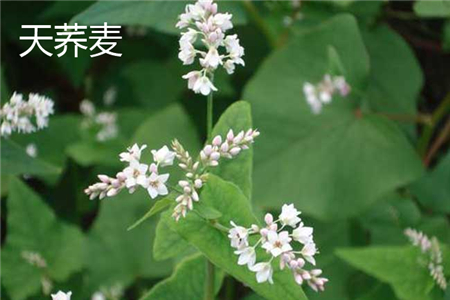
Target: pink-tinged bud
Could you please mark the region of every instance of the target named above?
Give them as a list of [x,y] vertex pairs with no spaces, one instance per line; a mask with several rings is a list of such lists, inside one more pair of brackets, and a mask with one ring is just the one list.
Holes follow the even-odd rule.
[[187,186],[189,186],[189,182],[184,180],[181,180],[177,183],[183,188]]
[[277,231],[278,227],[279,226],[275,223],[274,223],[269,226],[269,230],[273,231]]
[[132,187],[128,189],[129,193],[130,194],[134,193],[136,191],[136,187]]
[[296,260],[291,260],[290,262],[289,260],[289,265],[291,269],[296,269],[298,266],[298,264]]
[[299,274],[297,272],[294,276],[295,280],[297,283],[297,284],[302,285],[303,283],[303,277]]
[[241,145],[241,149],[246,150],[250,149],[249,148],[247,145]]
[[241,148],[237,147],[235,147],[230,150],[230,154],[233,156],[236,156],[241,150]]
[[98,175],[99,180],[105,183],[109,183],[110,182],[110,178],[106,175]]
[[262,228],[260,231],[261,236],[263,237],[267,237],[269,230],[266,228]]
[[200,152],[200,157],[202,161],[205,161],[207,158],[207,156],[203,150]]
[[107,193],[106,195],[109,197],[113,197],[113,196],[117,195],[118,191],[119,190],[112,188],[114,189],[110,189]]
[[181,202],[184,198],[184,195],[181,195],[177,197],[176,200],[177,203]]
[[252,136],[253,132],[253,129],[250,128],[250,130],[249,128],[245,134],[245,136]]
[[152,163],[149,168],[150,173],[154,173],[158,174],[158,168],[156,164],[154,163]]
[[301,274],[304,280],[310,280],[312,278],[309,272],[305,270],[301,273]]
[[99,199],[101,200],[106,197],[106,192],[104,191],[99,194]]
[[322,270],[320,269],[314,269],[310,271],[310,273],[311,275],[316,277],[321,275],[322,274]]
[[192,192],[192,199],[195,201],[199,201],[199,197],[198,193],[194,190]]
[[214,146],[218,146],[222,143],[222,139],[220,135],[218,135],[213,139],[212,143]]
[[190,194],[191,192],[191,188],[189,186],[185,186],[183,189],[183,190],[185,194]]
[[198,179],[196,179],[194,183],[195,187],[195,188],[199,189],[201,188],[203,184],[202,180]]
[[213,167],[217,166],[219,164],[218,161],[214,160],[212,161],[210,161],[209,165]]
[[213,150],[211,145],[206,145],[203,150],[206,156],[209,156],[212,152]]
[[252,224],[251,227],[254,233],[255,231],[255,233],[259,232],[259,226],[255,225],[257,224]]
[[244,136],[244,131],[240,131],[238,134],[233,140],[234,143],[237,144],[241,142]]
[[231,142],[232,142],[234,138],[234,134],[232,129],[231,128],[227,134],[227,140]]
[[301,268],[305,265],[305,260],[301,258],[298,258],[297,261],[297,265],[300,269]]
[[267,225],[271,225],[273,222],[273,218],[272,214],[268,213],[266,214],[264,219]]
[[118,188],[121,184],[121,182],[119,180],[115,179],[114,178],[111,182],[111,184],[114,188]]
[[116,174],[116,178],[121,181],[125,181],[127,177],[126,176],[123,172],[120,172]]
[[217,161],[220,157],[220,153],[218,152],[214,152],[212,153],[211,153],[210,157],[212,160],[216,160]]
[[229,146],[227,142],[226,142],[222,144],[220,148],[221,152],[228,152],[229,148]]

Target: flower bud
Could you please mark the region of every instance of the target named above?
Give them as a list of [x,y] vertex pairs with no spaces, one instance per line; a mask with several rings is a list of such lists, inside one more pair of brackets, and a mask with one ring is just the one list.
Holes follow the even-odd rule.
[[195,188],[199,189],[201,188],[203,184],[202,180],[198,179],[197,178],[194,182],[194,184]]
[[273,222],[273,218],[272,214],[268,213],[266,214],[264,219],[267,225],[271,225]]
[[218,135],[213,139],[212,143],[214,146],[218,146],[222,143],[222,139],[220,135]]

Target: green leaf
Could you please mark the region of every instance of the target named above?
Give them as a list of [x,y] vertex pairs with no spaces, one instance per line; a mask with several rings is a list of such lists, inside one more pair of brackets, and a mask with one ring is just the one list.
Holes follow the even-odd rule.
[[[222,159],[220,163],[216,168],[212,169],[212,173],[217,175],[226,180],[232,182],[241,188],[241,189],[248,199],[251,199],[252,185],[253,153],[253,146],[249,149],[241,152],[237,157],[230,160]],[[220,135],[224,138],[231,128],[236,133],[242,130],[246,131],[252,127],[251,108],[247,102],[242,101],[238,101],[229,106],[225,112],[221,116],[214,128],[212,136]],[[258,143],[258,137],[254,142]]]
[[[170,217],[169,213],[162,216],[167,219],[169,226],[205,255],[211,262],[249,287],[262,296],[268,299],[306,299],[301,287],[296,284],[291,273],[287,270],[274,272],[274,284],[270,284],[266,283],[260,284],[256,282],[255,274],[247,269],[247,267],[238,265],[234,249],[230,247],[230,243],[226,233],[220,231],[213,227],[207,222],[196,214],[191,212],[187,217],[176,222]],[[247,227],[257,222],[251,211],[250,204],[246,197],[237,186],[210,174],[208,182],[204,187],[201,193],[200,198],[203,203],[212,207],[222,213],[222,217],[219,218],[218,222],[223,225],[227,226],[232,220],[237,223]]]
[[[161,1],[131,2],[121,2],[101,1],[92,5],[88,9],[74,17],[70,23],[79,23],[87,25],[94,24],[101,24],[105,22],[111,23],[117,25],[141,25],[146,26],[163,33],[172,34],[177,34],[181,31],[174,27],[178,20],[178,16],[185,11],[185,7],[188,2],[183,1],[165,2]],[[233,25],[240,25],[246,23],[246,15],[239,2],[234,3],[220,2],[218,5],[218,11],[229,12],[233,14]]]
[[140,225],[144,221],[160,212],[172,204],[173,204],[174,200],[175,199],[167,197],[160,200],[157,200],[155,203],[146,214],[132,225],[128,227],[128,231],[133,229]]
[[337,252],[338,256],[354,267],[392,286],[398,298],[408,300],[422,300],[429,299],[429,293],[434,284],[426,266],[422,266],[419,262],[420,250],[413,247],[369,247],[371,248],[351,249],[342,249]]
[[136,278],[155,278],[164,276],[170,273],[171,261],[161,262],[155,261],[151,254],[155,232],[156,220],[151,219],[131,231],[125,230],[129,225],[142,215],[142,212],[148,209],[148,204],[151,200],[145,190],[139,190],[131,195],[124,191],[113,198],[108,198],[101,202],[100,212],[88,235],[88,254],[86,260],[90,278],[94,286],[108,286],[119,282],[126,286]]
[[433,170],[425,175],[419,180],[411,185],[410,188],[411,192],[415,195],[421,204],[436,212],[445,213],[450,213],[450,153],[448,153]]
[[[420,159],[410,143],[394,123],[382,117],[368,114],[359,117],[355,112],[365,99],[363,92],[367,83],[369,62],[355,19],[348,15],[341,15],[295,38],[283,48],[274,52],[265,62],[245,90],[244,97],[252,103],[254,122],[261,132],[255,147],[254,198],[259,200],[258,205],[269,207],[280,207],[288,198],[305,212],[323,220],[341,219],[357,215],[384,194],[417,179],[423,171]],[[329,45],[336,49],[347,73],[346,78],[352,88],[352,93],[345,99],[336,95],[331,104],[325,106],[320,115],[313,115],[304,97],[303,86],[305,82],[319,82],[328,71],[327,53]]]
[[450,52],[450,20],[447,20],[444,25],[443,31],[442,44],[443,50],[448,52],[449,50]]
[[168,222],[166,218],[161,217],[157,225],[156,230],[154,243],[153,248],[153,255],[155,259],[159,261],[168,259],[174,257],[183,255],[187,253],[193,252],[193,249],[188,242],[183,239],[179,234],[170,228]]
[[[368,51],[371,64],[369,86],[367,92],[368,104],[372,109],[381,113],[404,114],[413,116],[417,114],[417,103],[423,84],[423,77],[421,69],[413,51],[401,36],[387,26],[378,26],[374,28],[363,30],[362,35]],[[406,124],[403,121],[402,128],[407,129],[411,136],[416,132],[415,124]]]
[[76,115],[66,115],[58,116],[50,117],[49,126],[43,130],[41,130],[29,135],[15,135],[11,138],[16,142],[24,147],[31,143],[35,144],[38,151],[37,157],[58,167],[63,168],[67,160],[66,148],[73,143],[77,142],[80,138],[79,134],[80,116]]
[[222,215],[223,214],[219,211],[210,206],[206,205],[202,202],[198,202],[200,203],[196,203],[195,208],[194,210],[202,217],[208,220],[214,220],[220,218]]
[[[197,254],[185,259],[177,265],[173,274],[168,278],[160,282],[152,288],[150,292],[141,298],[140,300],[162,300],[166,299],[170,300],[201,299],[203,298],[204,292],[204,287],[206,280],[206,259],[201,255]],[[216,273],[215,282],[215,288],[216,294],[219,292],[223,278],[223,273],[219,269]]]
[[450,3],[445,0],[436,0],[432,1],[426,0],[420,0],[415,2],[413,8],[416,14],[422,17],[429,18],[441,18],[450,17]]
[[61,169],[55,166],[35,158],[30,157],[25,151],[25,150],[15,143],[8,139],[2,139],[1,144],[1,171],[2,175],[19,175],[23,174],[32,175],[57,174],[61,172]]
[[[8,234],[5,245],[2,249],[2,282],[12,299],[20,300],[35,294],[40,290],[41,278],[44,274],[54,281],[64,281],[72,274],[81,270],[83,266],[84,242],[84,237],[79,229],[58,220],[50,208],[45,205],[42,199],[18,179],[12,178],[10,184],[10,192],[8,200]],[[23,251],[30,251],[38,253],[45,259],[47,266],[44,270],[31,265],[22,258]]]
[[[130,138],[133,134],[138,126],[148,117],[150,111],[135,109],[122,109],[117,111],[118,136],[114,139],[103,142],[99,142],[93,139],[86,137],[83,139],[73,143],[67,148],[67,154],[78,163],[83,166],[99,165],[115,167],[122,167],[123,163],[119,159],[119,154],[127,149],[126,148],[132,145]],[[87,135],[83,128],[78,125],[76,129]]]

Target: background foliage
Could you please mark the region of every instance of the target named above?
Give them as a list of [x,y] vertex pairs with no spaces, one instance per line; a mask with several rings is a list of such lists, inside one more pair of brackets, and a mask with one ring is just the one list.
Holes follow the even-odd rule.
[[[222,73],[217,74],[215,84],[219,89],[215,101],[215,133],[224,134],[229,127],[238,130],[254,126],[262,133],[251,150],[217,169],[202,194],[203,201],[218,211],[223,224],[230,220],[249,225],[268,211],[277,213],[282,203],[292,203],[303,212],[302,217],[312,224],[319,249],[318,264],[330,280],[324,293],[317,294],[306,288],[302,291],[284,271],[275,275],[275,285],[257,284],[252,273],[237,265],[226,237],[191,215],[181,224],[174,223],[167,212],[153,216],[132,230],[126,230],[155,204],[143,191],[100,201],[89,201],[82,189],[95,181],[95,173],[113,174],[122,168],[117,155],[133,143],[146,143],[152,150],[177,137],[192,154],[199,150],[205,138],[205,99],[188,91],[181,76],[188,71],[177,59],[179,33],[173,25],[187,3],[180,1],[118,1],[1,2],[1,101],[8,101],[13,91],[45,94],[55,99],[57,112],[46,129],[30,135],[17,135],[1,140],[2,295],[4,299],[43,299],[41,280],[44,276],[54,282],[54,289],[72,290],[74,299],[89,299],[95,291],[121,286],[124,290],[123,299],[202,299],[205,276],[205,256],[220,268],[215,284],[219,299],[404,299],[450,299],[450,288],[443,292],[435,287],[427,271],[416,263],[417,252],[408,243],[402,232],[407,227],[413,227],[439,239],[444,250],[444,269],[450,277],[450,256],[447,246],[450,242],[450,155],[448,151],[450,131],[450,5],[445,1],[422,1],[412,2],[341,1],[302,2],[298,7],[289,1],[231,2],[219,1],[219,10],[232,13],[236,31],[245,49],[246,66],[230,77]],[[90,58],[87,51],[75,59],[72,53],[50,58],[35,50],[22,59],[18,55],[29,47],[26,41],[19,41],[23,24],[105,23],[123,25],[118,51],[124,56]],[[317,116],[312,114],[303,95],[303,82],[318,82],[325,73],[336,71],[337,65],[352,87],[351,97],[336,99]],[[79,103],[86,97],[102,109],[118,112],[119,136],[115,139],[101,144],[80,128]],[[37,251],[46,259],[48,266],[42,270],[27,264],[21,256],[21,251]],[[111,86],[117,90],[117,98],[112,107],[105,107],[103,96]],[[29,143],[37,144],[38,156],[31,159],[24,150]]]

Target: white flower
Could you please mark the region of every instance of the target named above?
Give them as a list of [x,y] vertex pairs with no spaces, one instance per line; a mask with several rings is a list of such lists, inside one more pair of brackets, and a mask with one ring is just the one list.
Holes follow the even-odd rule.
[[232,221],[229,223],[234,227],[229,230],[229,234],[228,237],[230,238],[231,242],[231,247],[235,248],[240,249],[247,246],[248,244],[247,237],[248,239],[248,229],[245,228],[241,226],[238,226]]
[[298,216],[300,213],[294,206],[293,204],[288,205],[284,204],[282,207],[282,211],[280,215],[279,216],[280,222],[281,220],[282,225],[286,225],[288,226],[295,227],[301,220]]
[[95,108],[94,104],[90,101],[86,99],[80,103],[80,112],[84,115],[89,117],[95,115]]
[[38,151],[38,150],[35,144],[33,143],[31,143],[26,146],[26,150],[25,150],[27,154],[31,157],[37,157]]
[[256,253],[254,248],[252,247],[244,247],[246,248],[239,249],[234,252],[235,254],[239,255],[238,262],[239,265],[248,265],[248,267],[252,267],[255,263],[256,259]]
[[250,267],[250,270],[257,273],[256,278],[258,283],[262,283],[268,281],[269,281],[269,283],[273,284],[273,280],[272,277],[273,273],[273,269],[270,263],[271,262],[263,262],[253,265],[255,266]]
[[294,230],[293,229],[292,235],[293,239],[303,244],[306,244],[311,242],[312,240],[313,228],[311,227],[304,226],[303,223],[300,223],[299,227]]
[[151,173],[149,177],[144,178],[140,177],[139,184],[140,184],[145,188],[146,188],[149,194],[152,199],[156,198],[159,195],[166,195],[168,194],[168,190],[165,184],[169,178],[169,174],[163,174],[159,175],[155,173]]
[[271,253],[274,257],[278,257],[281,254],[292,250],[292,248],[290,244],[291,239],[289,236],[289,232],[285,231],[278,233],[274,231],[269,231],[267,236],[267,240],[262,246],[262,248],[266,249],[266,251]]
[[202,66],[206,68],[210,68],[215,69],[217,68],[219,64],[222,64],[222,61],[220,56],[216,48],[212,47],[211,47],[208,52],[204,59],[201,59],[200,61]]
[[202,75],[203,74],[199,71],[192,71],[182,76],[183,79],[188,79],[188,87],[189,89],[193,89],[194,86],[197,81]]
[[231,21],[232,15],[228,13],[218,13],[212,17],[212,20],[213,24],[217,26],[224,32],[234,27]]
[[125,168],[123,171],[126,177],[125,184],[126,182],[126,187],[129,188],[136,186],[141,179],[139,178],[144,177],[145,177],[145,175],[149,167],[149,166],[145,164],[141,164],[136,160],[132,160],[129,167]]
[[314,257],[317,251],[315,243],[311,242],[307,244],[306,244],[301,251],[302,254],[307,261],[314,265],[316,264]]
[[193,91],[196,93],[201,93],[201,94],[206,96],[210,94],[211,91],[217,91],[217,89],[212,83],[208,77],[204,76],[203,76],[196,81],[193,87]]
[[187,43],[192,45],[196,40],[199,33],[191,28],[189,28],[187,32],[182,33],[182,35],[179,42],[181,46]]
[[52,300],[70,300],[72,292],[68,291],[70,292],[65,293],[61,291],[59,291],[55,294],[51,294]]
[[173,165],[173,161],[175,157],[175,152],[169,150],[168,146],[163,146],[161,149],[157,150],[152,150],[151,153],[153,154],[153,158],[156,163],[161,167]]
[[141,152],[148,147],[145,144],[140,147],[136,144],[135,144],[131,147],[127,148],[127,152],[124,152],[119,154],[120,158],[120,161],[126,162],[130,162],[135,160],[139,161],[141,156]]
[[189,65],[193,63],[196,55],[196,51],[192,44],[186,42],[180,45],[180,51],[178,56],[181,61],[182,61],[184,65]]

